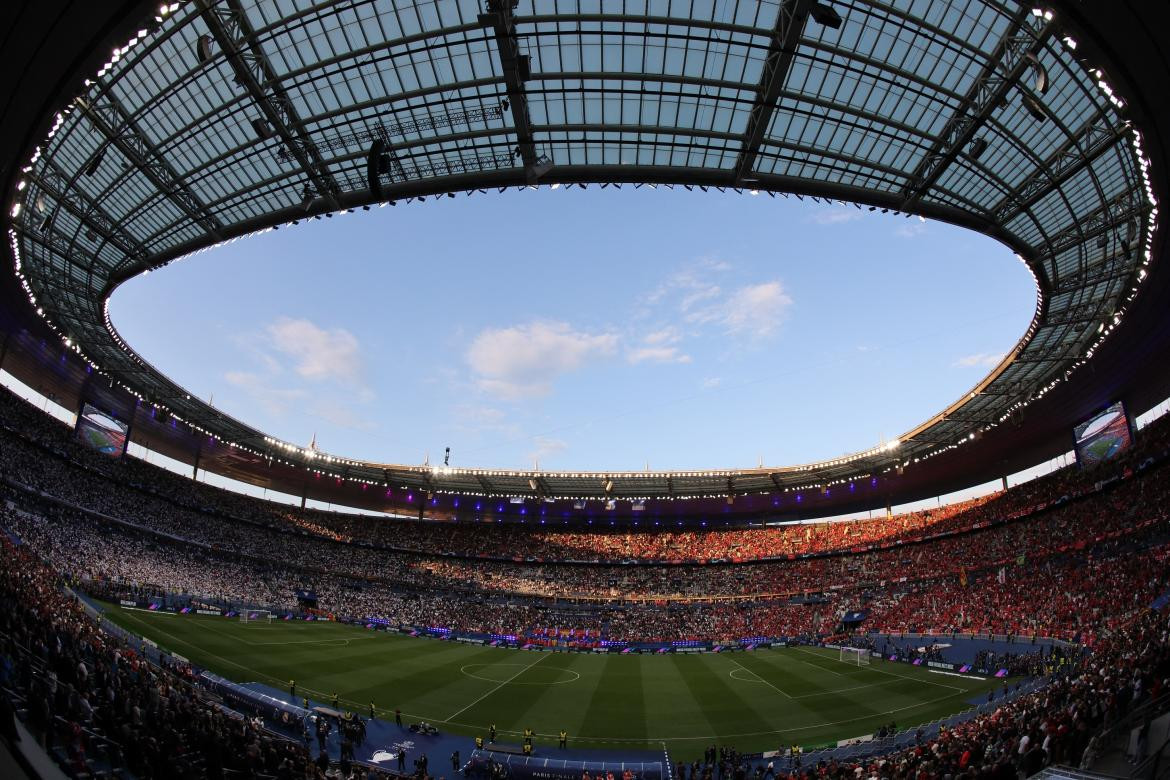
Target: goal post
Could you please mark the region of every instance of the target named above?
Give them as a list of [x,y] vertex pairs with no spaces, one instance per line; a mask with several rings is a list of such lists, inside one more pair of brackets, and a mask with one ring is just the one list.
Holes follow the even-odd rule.
[[839,661],[853,665],[859,666],[864,665],[870,665],[871,659],[869,649],[846,647],[839,647]]
[[245,609],[239,613],[240,623],[249,623],[253,622],[268,623],[274,622],[276,618],[276,614],[270,610],[252,609],[251,610]]

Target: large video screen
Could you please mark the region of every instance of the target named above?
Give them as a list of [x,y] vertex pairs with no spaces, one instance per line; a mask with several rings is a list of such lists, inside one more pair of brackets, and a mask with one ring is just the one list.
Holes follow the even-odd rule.
[[1100,413],[1074,428],[1075,449],[1078,460],[1083,467],[1090,467],[1113,458],[1129,448],[1132,442],[1131,429],[1123,404],[1118,401]]
[[79,439],[90,448],[113,457],[120,457],[125,451],[128,425],[86,403],[83,407],[76,428]]

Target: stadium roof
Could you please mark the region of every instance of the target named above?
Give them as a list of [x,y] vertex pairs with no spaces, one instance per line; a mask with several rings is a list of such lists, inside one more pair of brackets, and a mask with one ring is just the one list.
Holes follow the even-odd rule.
[[[207,439],[207,451],[229,447],[240,461],[307,469],[317,477],[435,493],[574,498],[676,498],[777,493],[880,478],[991,435],[1064,381],[1086,374],[1085,364],[1125,319],[1156,257],[1157,208],[1140,119],[1107,72],[1117,41],[1104,48],[1074,9],[982,0],[943,2],[746,2],[531,0],[520,2],[257,2],[198,0],[138,10],[110,23],[124,36],[110,61],[70,74],[72,91],[51,101],[55,113],[18,162],[7,207],[15,269],[32,307],[89,368],[135,395],[152,417],[185,422]],[[575,184],[676,185],[810,196],[950,222],[989,234],[1013,248],[1034,274],[1037,291],[1036,317],[1014,350],[968,394],[887,446],[822,463],[742,471],[552,474],[366,463],[279,442],[191,396],[134,353],[107,318],[106,300],[124,280],[223,242],[342,210],[492,188]],[[523,212],[501,230],[517,252],[525,252]]]

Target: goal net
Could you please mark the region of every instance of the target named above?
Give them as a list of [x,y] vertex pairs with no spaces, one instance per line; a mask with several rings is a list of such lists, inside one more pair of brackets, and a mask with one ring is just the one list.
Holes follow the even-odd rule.
[[266,623],[270,623],[274,622],[276,618],[276,614],[268,610],[254,610],[244,610],[240,612],[240,623],[246,623],[257,622]]
[[870,665],[870,651],[866,649],[846,647],[841,647],[839,659],[842,662],[857,666],[864,665]]

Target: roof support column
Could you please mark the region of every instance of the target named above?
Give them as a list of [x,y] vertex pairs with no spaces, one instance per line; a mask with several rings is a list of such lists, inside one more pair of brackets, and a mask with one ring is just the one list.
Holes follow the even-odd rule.
[[754,170],[759,150],[774,113],[812,4],[812,0],[786,0],[779,7],[760,82],[756,89],[756,95],[744,135],[743,148],[738,157],[735,169],[735,183],[740,186]]

